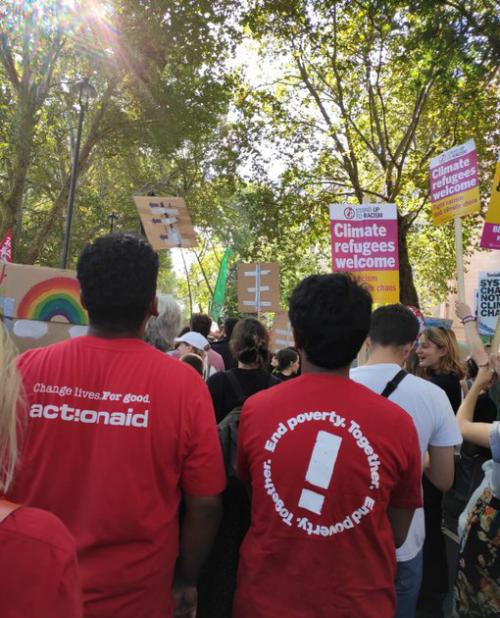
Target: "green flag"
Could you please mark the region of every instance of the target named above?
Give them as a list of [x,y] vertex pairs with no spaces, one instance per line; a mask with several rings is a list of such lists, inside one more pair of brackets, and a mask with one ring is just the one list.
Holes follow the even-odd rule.
[[218,321],[220,317],[225,300],[226,287],[229,269],[228,264],[233,253],[232,249],[229,248],[225,250],[220,266],[216,284],[214,291],[209,313],[214,320]]

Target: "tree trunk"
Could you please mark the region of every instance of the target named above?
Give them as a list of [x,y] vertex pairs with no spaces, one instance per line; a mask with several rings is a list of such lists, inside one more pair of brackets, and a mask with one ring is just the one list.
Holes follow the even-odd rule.
[[412,270],[408,253],[407,241],[408,227],[403,217],[398,214],[398,240],[399,262],[400,284],[400,300],[402,304],[409,305],[419,308],[419,303],[418,294],[414,283]]
[[2,239],[7,229],[12,229],[12,257],[15,262],[17,243],[22,231],[22,206],[28,170],[30,163],[34,133],[35,118],[31,106],[27,100],[19,102],[20,106],[16,134],[13,144],[13,169],[10,194],[4,200],[5,214],[0,232]]

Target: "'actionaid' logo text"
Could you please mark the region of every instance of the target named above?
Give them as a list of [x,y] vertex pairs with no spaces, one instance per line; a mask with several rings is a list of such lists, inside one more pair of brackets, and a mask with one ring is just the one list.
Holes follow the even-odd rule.
[[71,407],[66,404],[59,406],[51,404],[46,405],[38,404],[31,405],[29,414],[30,418],[43,418],[49,420],[54,420],[58,419],[68,422],[78,422],[86,424],[95,424],[144,428],[148,427],[148,417],[149,411],[147,410],[142,413],[134,413],[133,408],[128,408],[126,412],[118,412],[98,411],[87,409],[80,409]]

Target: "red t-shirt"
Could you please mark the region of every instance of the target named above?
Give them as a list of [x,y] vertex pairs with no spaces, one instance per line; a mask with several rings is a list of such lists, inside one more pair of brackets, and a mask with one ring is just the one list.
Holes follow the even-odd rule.
[[82,603],[80,583],[76,558],[76,550],[75,541],[66,528],[54,515],[40,509],[20,507],[7,516],[0,525],[0,615],[4,618],[82,618]]
[[21,465],[9,499],[53,511],[66,524],[76,539],[83,584],[86,617],[165,618],[172,614],[171,582],[178,551],[178,508],[182,490],[191,495],[209,496],[219,494],[225,486],[225,475],[209,392],[199,375],[190,367],[171,358],[137,339],[109,340],[87,336],[23,353],[18,364],[22,375],[28,401],[28,425]]
[[329,374],[307,374],[255,395],[247,400],[242,411],[239,429],[238,462],[240,476],[252,483],[252,524],[241,548],[234,618],[270,618],[276,616],[291,618],[392,618],[395,607],[394,581],[396,561],[392,531],[386,512],[388,505],[410,510],[421,506],[421,458],[416,431],[410,416],[396,405],[351,380]]

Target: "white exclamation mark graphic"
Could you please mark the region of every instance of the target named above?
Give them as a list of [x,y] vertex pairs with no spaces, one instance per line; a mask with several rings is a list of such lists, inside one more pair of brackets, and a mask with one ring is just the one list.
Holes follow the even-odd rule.
[[[327,489],[330,484],[342,440],[342,438],[330,433],[323,431],[319,431],[317,435],[316,440],[311,457],[305,479],[309,483],[323,489]],[[299,507],[306,509],[317,514],[321,514],[325,497],[324,495],[305,488],[302,491],[299,502]]]

